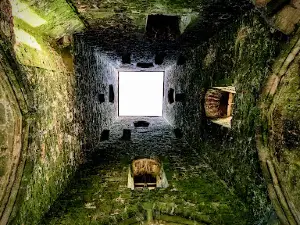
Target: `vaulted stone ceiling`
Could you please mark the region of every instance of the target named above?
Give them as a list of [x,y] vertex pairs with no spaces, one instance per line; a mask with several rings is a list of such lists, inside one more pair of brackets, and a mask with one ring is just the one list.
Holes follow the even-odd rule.
[[[136,1],[122,0],[111,2],[113,1],[94,1],[90,0],[84,1],[80,1],[72,0],[73,3],[77,9],[80,14],[88,24],[94,27],[98,27],[100,23],[102,26],[106,21],[108,25],[116,25],[126,18],[132,21],[132,23],[136,25],[141,28],[144,27],[147,19],[147,15],[152,14],[158,14],[179,15],[183,17],[182,20],[189,22],[198,15],[202,8],[202,4],[198,1],[169,1],[171,0],[163,1],[146,1],[140,0]],[[112,18],[118,18],[119,21],[112,20]]]
[[182,34],[189,24],[199,20],[203,22],[207,22],[206,18],[209,16],[211,23],[219,24],[221,22],[230,18],[244,9],[249,7],[249,1],[247,0],[237,2],[232,0],[220,1],[221,0],[210,1],[206,0],[186,1],[181,0],[175,1],[168,0],[162,1],[156,1],[152,0],[146,1],[141,0],[133,1],[125,0],[113,1],[94,1],[90,0],[82,1],[73,0],[35,1],[23,0],[25,1],[11,0],[12,4],[16,6],[14,10],[20,13],[24,11],[24,3],[26,9],[29,8],[37,15],[47,22],[38,27],[40,31],[54,38],[58,38],[66,34],[70,34],[81,31],[85,28],[90,29],[100,29],[104,27],[112,26],[121,29],[125,29],[129,26],[134,26],[138,30],[144,31],[147,21],[147,16],[153,14],[175,15],[180,17],[180,29]]
[[[300,224],[299,211],[299,99],[299,31],[295,32],[300,20],[300,0],[294,0],[235,0],[147,0],[92,1],[60,0],[11,0],[12,11],[8,0],[1,0],[0,5],[0,63],[3,69],[0,75],[10,81],[2,84],[12,93],[6,95],[6,88],[0,88],[1,105],[0,109],[7,118],[0,118],[0,138],[4,144],[0,143],[0,163],[0,172],[10,179],[0,185],[10,184],[3,202],[0,198],[0,222],[8,220],[15,200],[20,212],[11,224],[36,224],[64,189],[67,181],[80,163],[82,150],[88,149],[89,143],[82,145],[81,126],[87,126],[85,136],[92,139],[110,126],[116,114],[117,103],[99,103],[98,94],[108,94],[108,85],[115,84],[118,70],[141,70],[136,64],[154,64],[154,67],[141,69],[165,71],[168,77],[165,93],[172,88],[187,95],[185,104],[175,103],[168,105],[168,121],[182,128],[184,135],[206,159],[218,175],[248,207],[251,219],[265,221],[272,209],[266,195],[265,182],[268,186],[269,196],[280,219],[284,224]],[[234,85],[237,90],[232,130],[228,132],[212,125],[202,112],[201,99],[206,89],[214,85]],[[159,37],[147,33],[148,15],[158,15],[179,16],[179,33],[174,37]],[[7,142],[21,133],[6,135],[13,122],[21,119],[25,127],[22,133],[22,145],[7,146]],[[18,159],[10,160],[9,152],[14,146],[21,161],[17,179],[13,180]],[[81,125],[75,119],[81,109],[87,110]],[[21,111],[14,120],[10,120],[13,111]],[[156,63],[156,55],[164,59],[162,64]],[[15,196],[21,182],[21,198]],[[26,159],[26,169],[23,174],[22,158]],[[183,63],[176,64],[176,60],[184,58]],[[75,38],[73,49],[71,45],[73,33]],[[83,105],[78,104],[82,97],[85,101]],[[17,104],[20,109],[10,109]],[[263,173],[259,171],[259,160]],[[123,60],[129,55],[130,61]],[[268,80],[266,87],[261,86]],[[13,102],[7,96],[12,96]],[[16,127],[22,127],[18,122]]]
[[[118,2],[104,1],[72,1],[72,4],[80,17],[86,25],[87,31],[85,36],[90,46],[98,48],[98,50],[107,55],[111,62],[117,69],[130,70],[135,69],[135,66],[122,65],[121,58],[123,54],[133,54],[132,64],[142,62],[152,62],[157,54],[165,54],[164,64],[150,69],[151,70],[162,70],[174,63],[182,50],[191,45],[207,39],[239,15],[252,8],[254,6],[247,0],[239,1],[229,0],[223,1],[219,0],[211,1],[206,0],[188,1],[135,1],[123,0]],[[148,15],[154,15],[177,16],[179,21],[179,25],[180,34],[173,38],[157,37],[160,35],[149,35],[147,28],[149,22]],[[202,31],[202,35],[197,34]],[[166,20],[162,18],[161,21]]]

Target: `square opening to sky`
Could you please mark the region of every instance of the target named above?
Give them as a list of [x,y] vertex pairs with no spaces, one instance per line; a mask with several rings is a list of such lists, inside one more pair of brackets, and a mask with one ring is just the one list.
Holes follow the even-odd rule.
[[163,92],[163,86],[164,72],[119,72],[119,116],[162,116]]

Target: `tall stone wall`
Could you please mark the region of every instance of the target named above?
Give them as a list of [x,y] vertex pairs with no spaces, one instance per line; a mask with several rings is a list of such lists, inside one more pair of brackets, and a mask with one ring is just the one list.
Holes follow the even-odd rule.
[[[5,194],[1,196],[1,224],[38,224],[43,215],[65,187],[80,161],[80,150],[81,144],[78,137],[80,126],[75,120],[75,82],[74,73],[66,66],[59,49],[55,44],[51,46],[43,35],[15,18],[14,24],[9,22],[11,34],[7,39],[2,39],[1,46],[1,107],[1,163],[1,193]],[[26,36],[16,32],[16,28],[30,36],[30,40],[35,40],[35,48],[27,42]],[[2,192],[2,184],[6,184],[6,189]],[[9,181],[7,178],[10,173]]]
[[[197,154],[184,140],[176,136],[172,127],[161,117],[126,117],[117,119],[115,123],[111,126],[108,138],[100,143],[95,151],[87,156],[87,162],[79,168],[75,178],[44,219],[43,224],[111,224],[121,225],[146,223],[150,221],[154,224],[153,220],[160,224],[248,224],[247,211],[245,205],[239,200],[206,163],[202,159],[201,155]],[[128,186],[128,178],[132,160],[136,158],[157,158],[162,164],[168,183],[168,187],[154,190],[131,190]],[[134,122],[140,120],[150,122],[149,127],[134,127]],[[128,134],[125,140],[123,129],[131,130],[131,138]]]
[[0,223],[4,224],[9,220],[19,187],[24,165],[24,153],[26,150],[26,143],[28,126],[23,116],[27,111],[26,98],[24,95],[24,86],[20,83],[22,74],[19,69],[13,50],[14,38],[12,10],[9,1],[4,0],[0,4]]
[[260,160],[264,175],[267,179],[269,195],[281,220],[285,224],[300,224],[300,191],[300,172],[299,168],[300,156],[300,116],[299,112],[300,108],[300,96],[299,58],[299,29],[294,36],[283,47],[275,61],[269,74],[269,76],[260,99],[261,117],[262,123],[257,133],[257,146]]
[[[258,100],[262,85],[269,71],[268,66],[272,61],[277,49],[277,42],[273,37],[267,24],[255,14],[251,13],[231,24],[208,41],[196,48],[184,51],[187,62],[183,65],[176,65],[166,71],[165,86],[165,94],[172,88],[178,93],[185,93],[185,100],[181,102],[168,103],[168,95],[165,95],[164,116],[173,126],[181,128],[189,144],[196,148],[199,153],[205,160],[248,206],[250,210],[253,224],[268,220],[273,212],[272,207],[268,198],[266,185],[260,168],[256,146],[255,136],[256,128],[260,125]],[[205,117],[204,104],[204,97],[208,88],[222,86],[235,86],[237,92],[234,99],[232,130],[213,123]]]
[[[89,149],[97,145],[100,140],[101,134],[104,129],[108,129],[113,121],[115,120],[118,115],[118,72],[113,67],[105,56],[94,47],[90,46],[88,42],[85,40],[84,35],[77,35],[75,38],[75,69],[77,85],[76,89],[77,95],[78,116],[83,125],[83,130],[82,137],[84,137],[85,144],[86,149]],[[110,96],[112,93],[109,93],[110,85],[112,85],[113,90],[113,96]]]

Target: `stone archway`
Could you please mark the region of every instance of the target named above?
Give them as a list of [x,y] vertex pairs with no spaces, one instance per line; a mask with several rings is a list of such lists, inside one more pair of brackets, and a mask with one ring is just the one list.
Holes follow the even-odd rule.
[[299,35],[295,35],[286,49],[284,49],[276,60],[263,91],[260,102],[262,127],[257,131],[257,147],[262,170],[265,178],[268,184],[268,189],[269,195],[278,216],[283,224],[300,224],[300,157],[300,103],[300,76],[299,78],[300,69],[299,65],[300,61],[300,57],[299,53],[300,47],[300,39]]
[[212,122],[228,128],[231,128],[231,123],[233,111],[233,102],[234,96],[236,92],[234,87],[232,86],[228,86],[230,87],[215,87],[207,90],[205,97],[205,101],[204,106],[206,115]]
[[28,126],[24,121],[22,114],[23,112],[24,100],[20,98],[20,87],[14,87],[11,80],[14,79],[14,69],[13,71],[10,64],[6,59],[6,53],[0,51],[0,55],[1,59],[0,64],[0,224],[6,224],[8,221],[14,205],[17,196],[25,162],[25,156],[23,152],[26,147]]

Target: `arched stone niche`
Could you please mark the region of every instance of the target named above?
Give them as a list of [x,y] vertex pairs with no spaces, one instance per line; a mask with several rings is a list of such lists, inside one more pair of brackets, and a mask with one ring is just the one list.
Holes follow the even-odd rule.
[[134,160],[133,160],[131,165],[129,166],[128,175],[128,188],[133,189],[131,190],[138,189],[149,189],[149,190],[157,188],[165,188],[169,186],[168,183],[166,176],[163,169],[163,166],[159,159],[151,158],[138,158]]
[[12,72],[9,67],[3,69],[4,61],[0,65],[0,224],[6,224],[8,220],[16,198],[19,186],[24,165],[24,161],[22,157],[23,139],[23,127],[25,127],[22,119],[22,115],[17,98],[15,94],[15,91],[12,87],[7,75],[7,71]]
[[278,216],[283,224],[300,224],[300,129],[300,79],[299,75],[300,71],[300,36],[297,35],[290,41],[290,45],[287,46],[276,59],[263,90],[262,96],[260,97],[261,125],[257,130],[256,139],[259,158],[263,174],[267,183],[269,195]]
[[234,96],[236,92],[234,87],[232,86],[228,86],[230,87],[215,87],[207,90],[205,97],[205,101],[204,106],[206,115],[212,122],[223,126],[229,128],[231,128],[231,123],[233,111],[233,102]]

